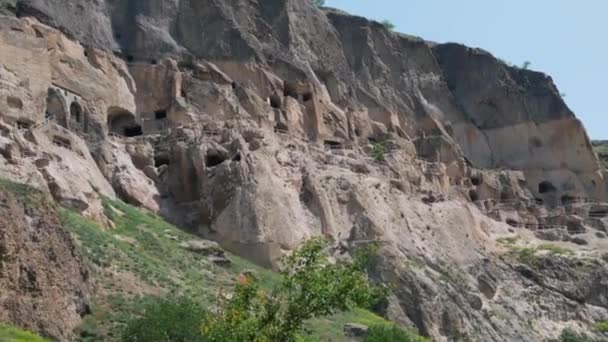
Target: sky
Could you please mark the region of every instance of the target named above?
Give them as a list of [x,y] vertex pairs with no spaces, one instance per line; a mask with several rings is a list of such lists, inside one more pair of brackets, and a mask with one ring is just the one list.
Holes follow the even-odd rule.
[[526,61],[531,62],[530,69],[544,72],[551,75],[561,93],[565,94],[565,102],[583,122],[591,139],[608,139],[608,117],[606,101],[608,97],[608,1],[604,0],[459,0],[326,0],[326,6],[338,8],[351,13],[380,21],[386,19],[394,23],[396,31],[414,35],[436,42],[458,42],[473,47],[479,47],[512,64],[521,65]]

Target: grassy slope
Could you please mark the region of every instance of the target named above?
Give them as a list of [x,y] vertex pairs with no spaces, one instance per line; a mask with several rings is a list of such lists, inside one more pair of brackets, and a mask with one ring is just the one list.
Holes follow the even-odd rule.
[[[106,214],[116,226],[113,230],[106,229],[70,210],[57,208],[64,226],[70,230],[78,241],[80,252],[91,267],[96,284],[96,290],[92,302],[92,314],[85,318],[79,332],[83,341],[110,341],[119,339],[124,323],[142,313],[146,304],[160,297],[177,296],[187,296],[210,306],[214,305],[220,289],[230,290],[239,274],[246,270],[254,271],[262,281],[263,287],[269,289],[281,279],[278,274],[262,268],[236,256],[229,255],[233,265],[223,269],[209,262],[205,256],[191,252],[179,247],[180,242],[198,238],[173,226],[154,214],[140,210],[122,202],[106,200],[104,204]],[[341,313],[328,318],[313,319],[306,325],[310,334],[306,341],[344,341],[343,325],[350,322],[370,325],[391,323],[368,311],[358,309],[351,312]],[[21,200],[30,202],[34,199],[39,200],[41,193],[27,186],[0,179],[0,188],[16,193]]]
[[5,342],[47,342],[49,341],[36,335],[30,332],[21,330],[12,326],[0,323],[0,341]]

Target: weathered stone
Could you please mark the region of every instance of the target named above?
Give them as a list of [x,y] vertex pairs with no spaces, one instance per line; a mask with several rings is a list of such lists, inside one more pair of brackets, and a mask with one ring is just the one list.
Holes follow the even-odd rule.
[[347,337],[356,337],[360,338],[366,336],[368,331],[368,327],[365,325],[354,323],[346,323],[344,326],[344,335]]

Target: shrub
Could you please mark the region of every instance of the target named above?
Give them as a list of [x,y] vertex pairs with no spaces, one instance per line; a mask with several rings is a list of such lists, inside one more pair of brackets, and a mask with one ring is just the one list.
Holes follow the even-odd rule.
[[395,26],[393,23],[388,20],[384,20],[380,22],[385,28],[391,31],[394,30]]
[[313,0],[313,2],[317,7],[321,7],[325,5],[325,0]]
[[429,341],[429,340],[407,330],[400,329],[400,328],[394,325],[390,326],[382,325],[376,325],[370,327],[367,335],[364,340],[364,342],[425,342]]
[[608,333],[608,320],[604,321],[596,322],[595,327],[597,330],[603,333]]
[[530,67],[531,63],[530,61],[525,61],[522,66],[522,69],[526,70]]
[[584,334],[580,334],[576,332],[569,328],[565,328],[562,332],[559,338],[559,342],[591,342],[590,338]]
[[284,260],[283,282],[268,294],[261,290],[256,279],[245,278],[236,288],[232,298],[218,303],[219,309],[216,314],[205,317],[201,328],[204,341],[295,341],[297,334],[302,332],[304,321],[315,317],[326,316],[358,306],[368,306],[383,295],[382,291],[370,285],[364,272],[371,250],[358,254],[352,263],[339,262],[332,265],[328,260],[326,244],[323,240],[315,239],[307,243],[300,249]]
[[201,320],[206,315],[206,311],[201,305],[186,298],[179,298],[177,299],[163,299],[146,307],[144,316],[138,319],[132,320],[128,322],[122,337],[122,341],[158,341],[189,342],[202,341],[202,336],[199,328]]

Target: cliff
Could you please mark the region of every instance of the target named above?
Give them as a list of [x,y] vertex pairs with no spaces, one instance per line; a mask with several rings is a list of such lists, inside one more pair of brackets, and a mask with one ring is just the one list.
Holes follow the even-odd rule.
[[[359,244],[374,241],[383,245],[372,273],[376,281],[397,284],[385,316],[440,341],[460,339],[507,341],[554,339],[565,326],[592,332],[593,323],[608,318],[601,251],[606,249],[606,178],[582,125],[561,98],[549,75],[508,66],[487,52],[457,44],[437,44],[388,30],[382,24],[300,0],[140,0],[87,2],[80,0],[19,0],[14,15],[0,16],[0,176],[31,184],[51,194],[56,201],[111,227],[102,207],[102,198],[118,198],[156,212],[186,230],[219,242],[224,248],[268,267],[276,267],[279,258],[312,236],[324,235],[346,253]],[[573,252],[554,254],[546,241]],[[517,257],[532,250],[535,260]]]

